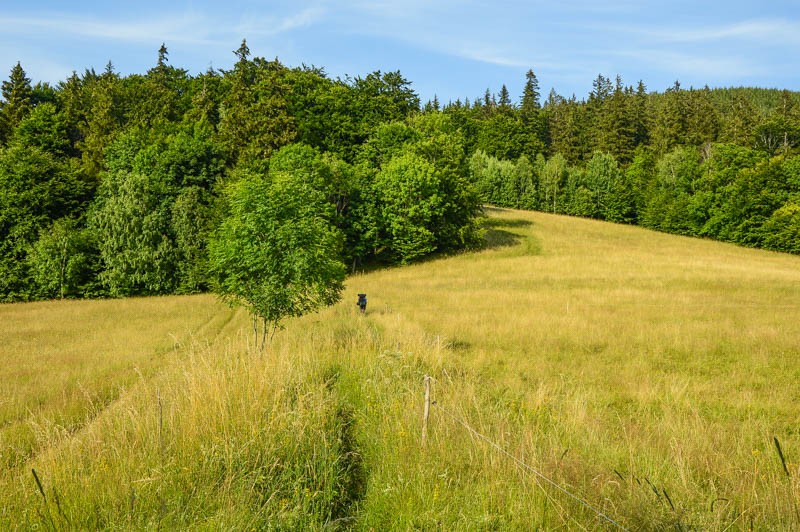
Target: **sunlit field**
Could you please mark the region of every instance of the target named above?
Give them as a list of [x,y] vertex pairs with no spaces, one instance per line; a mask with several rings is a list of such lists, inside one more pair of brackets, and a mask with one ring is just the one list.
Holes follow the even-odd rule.
[[[0,529],[58,528],[332,529],[616,529],[791,529],[800,527],[800,258],[587,220],[518,211],[489,210],[485,250],[350,277],[343,302],[319,314],[288,322],[263,353],[253,351],[246,313],[229,309],[210,296],[0,305],[2,480],[0,484]],[[425,442],[422,428],[425,375],[431,376],[432,401]],[[359,293],[368,293],[367,313],[362,316],[354,303]]]
[[2,465],[6,467],[23,462],[35,452],[43,437],[48,442],[57,434],[67,436],[80,428],[134,382],[151,377],[179,353],[182,343],[191,338],[214,337],[233,314],[208,296],[97,301],[73,301],[4,305],[0,306],[0,400],[0,435],[2,439]]

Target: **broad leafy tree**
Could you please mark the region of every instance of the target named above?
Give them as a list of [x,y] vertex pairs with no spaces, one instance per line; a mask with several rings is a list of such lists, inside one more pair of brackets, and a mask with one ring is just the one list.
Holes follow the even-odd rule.
[[252,316],[257,341],[263,349],[267,335],[271,336],[286,318],[303,315],[338,301],[343,285],[345,269],[339,258],[342,239],[340,232],[328,222],[331,207],[322,193],[291,173],[274,172],[269,175],[246,174],[226,188],[227,214],[209,242],[210,266],[216,280],[215,291],[226,301],[235,306],[244,306]]
[[87,190],[72,168],[35,146],[24,146],[16,144],[0,152],[0,298],[5,300],[26,299],[32,297],[34,290],[26,258],[31,245],[39,238],[39,232],[44,229],[54,220],[78,213],[85,201]]
[[73,218],[63,218],[55,221],[48,229],[42,231],[39,238],[32,247],[28,255],[31,273],[37,287],[39,297],[52,298],[78,297],[87,293],[94,293],[96,289],[95,280],[99,266],[99,261],[92,232],[79,226]]

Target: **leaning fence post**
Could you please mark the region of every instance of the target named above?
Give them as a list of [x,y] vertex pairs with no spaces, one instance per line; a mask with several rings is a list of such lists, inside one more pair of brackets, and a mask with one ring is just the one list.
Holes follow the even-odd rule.
[[422,444],[425,445],[427,437],[428,420],[429,416],[430,406],[430,384],[431,378],[429,375],[425,375],[424,380],[425,389],[424,404],[423,420],[422,435]]

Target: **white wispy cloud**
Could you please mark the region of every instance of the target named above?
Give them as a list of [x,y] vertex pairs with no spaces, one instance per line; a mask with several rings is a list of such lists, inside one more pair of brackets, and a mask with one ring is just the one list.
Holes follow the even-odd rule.
[[426,0],[360,1],[351,2],[333,0],[338,7],[336,11],[337,31],[342,33],[398,42],[419,50],[493,65],[511,67],[523,67],[530,64],[508,47],[505,39],[492,39],[474,32],[466,32],[459,22],[468,10],[477,8],[481,2],[448,0],[433,2]]
[[215,44],[219,42],[213,38],[215,32],[214,26],[208,18],[193,14],[166,15],[159,18],[150,18],[145,21],[130,20],[126,21],[103,19],[89,19],[60,14],[52,14],[45,16],[12,17],[0,15],[0,31],[8,35],[20,35],[29,36],[39,34],[45,34],[51,37],[58,35],[116,41],[150,43],[158,41],[166,41],[193,44]]
[[315,6],[282,16],[260,17],[252,16],[244,17],[244,21],[238,24],[225,23],[208,15],[189,12],[161,15],[138,20],[122,20],[110,18],[88,18],[58,13],[30,16],[5,16],[0,13],[0,32],[7,36],[14,35],[27,39],[34,37],[72,39],[76,38],[123,43],[148,44],[167,42],[171,44],[199,45],[212,47],[229,45],[231,41],[250,36],[275,36],[313,25],[325,16],[325,8]]
[[253,35],[268,36],[275,36],[287,33],[296,30],[312,26],[323,20],[327,12],[325,8],[319,5],[308,7],[296,13],[290,13],[280,17],[272,16],[266,17],[248,16],[241,24],[237,26],[236,31],[243,36]]
[[740,39],[753,40],[766,44],[800,44],[800,23],[785,19],[776,19],[760,20],[756,19],[743,21],[727,25],[711,26],[689,29],[674,29],[658,32],[657,35],[663,40],[669,42],[700,42],[717,41],[731,39]]
[[687,76],[710,80],[725,80],[733,76],[757,76],[764,73],[764,67],[754,63],[748,59],[729,55],[721,55],[714,53],[703,55],[659,49],[641,49],[610,52],[615,55],[630,58],[654,68],[662,72],[672,74],[676,79]]
[[726,24],[702,25],[693,27],[679,26],[659,26],[647,25],[637,22],[631,25],[587,25],[586,28],[595,31],[603,31],[612,34],[637,38],[644,42],[657,43],[682,43],[686,44],[731,41],[745,41],[756,42],[762,45],[800,45],[800,21],[785,19],[749,19]]

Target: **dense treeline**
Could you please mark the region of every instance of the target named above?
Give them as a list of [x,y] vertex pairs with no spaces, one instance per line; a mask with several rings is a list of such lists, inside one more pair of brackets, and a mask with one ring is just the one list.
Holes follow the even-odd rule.
[[244,41],[231,71],[210,71],[194,77],[168,64],[168,52],[162,45],[156,65],[144,75],[118,76],[110,63],[102,73],[74,74],[56,87],[31,83],[18,63],[2,86],[0,114],[0,300],[112,295],[119,296],[205,291],[214,280],[207,247],[230,211],[228,190],[239,181],[265,183],[263,202],[280,201],[287,189],[325,200],[314,212],[297,203],[296,209],[327,221],[340,251],[340,260],[354,268],[365,261],[406,263],[432,252],[463,248],[476,243],[480,200],[467,180],[467,155],[464,136],[446,115],[419,113],[419,98],[399,72],[374,72],[362,78],[332,80],[317,68],[288,68],[277,61],[252,58]]
[[536,75],[529,71],[520,103],[513,103],[507,89],[471,101],[450,103],[442,108],[436,99],[422,106],[410,83],[398,72],[375,72],[360,78],[330,79],[321,68],[290,68],[252,55],[243,41],[232,69],[193,76],[169,64],[167,50],[162,45],[155,66],[143,75],[119,76],[110,63],[101,74],[89,69],[56,85],[32,84],[19,63],[2,84],[0,107],[0,300],[196,292],[214,283],[208,248],[231,210],[229,190],[238,182],[263,183],[264,202],[280,200],[268,191],[294,191],[325,200],[311,211],[331,227],[342,261],[352,268],[366,261],[403,264],[433,252],[469,247],[479,241],[476,220],[481,202],[597,218],[791,252],[800,253],[800,102],[796,93],[761,89],[683,90],[677,83],[661,95],[598,76],[588,100],[566,99],[552,92],[542,105]]
[[666,232],[712,238],[746,245],[800,254],[800,96],[794,92],[759,89],[685,90],[677,83],[662,94],[648,92],[641,81],[635,89],[599,75],[587,100],[566,99],[552,92],[541,106],[537,78],[530,71],[520,105],[513,104],[504,88],[497,97],[489,93],[474,102],[449,104],[442,112],[469,131],[470,175],[484,201],[502,206],[546,211],[640,225]]

